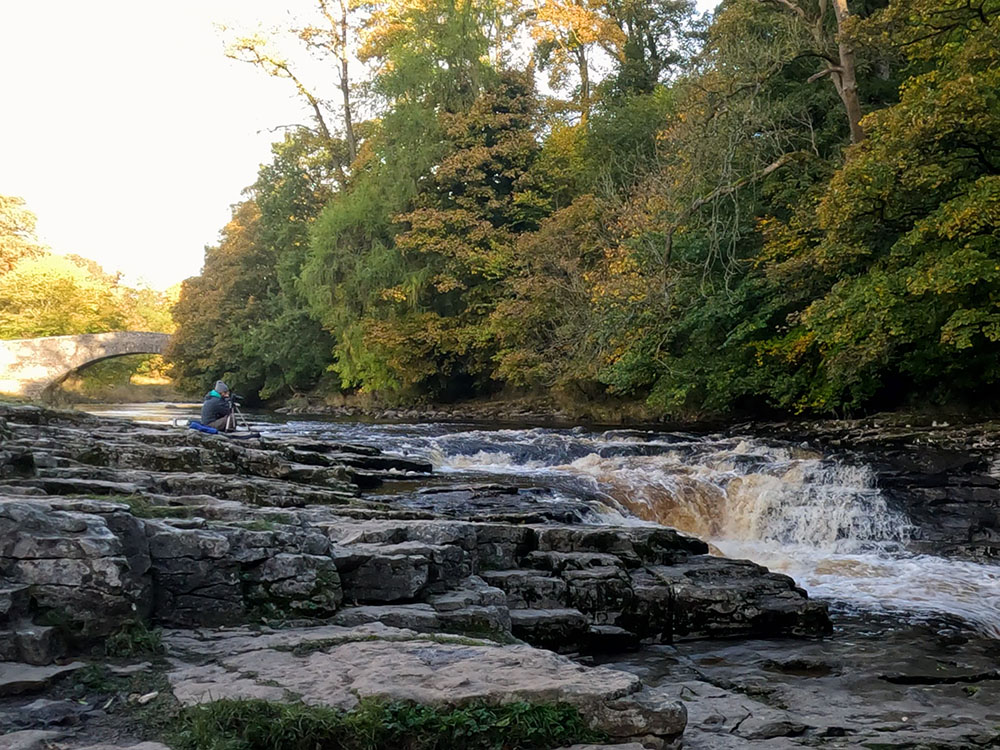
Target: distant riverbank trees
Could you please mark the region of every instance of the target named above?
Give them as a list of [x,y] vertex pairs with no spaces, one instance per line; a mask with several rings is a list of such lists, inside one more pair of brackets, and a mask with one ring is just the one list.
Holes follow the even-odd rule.
[[136,289],[123,284],[117,275],[108,274],[95,262],[77,255],[54,254],[39,243],[35,235],[36,218],[20,197],[0,195],[0,338],[9,339],[126,330],[171,332],[173,328],[170,312],[175,296],[147,288]]
[[293,84],[308,106],[312,121],[288,131],[206,258],[203,274],[185,282],[175,314],[179,326],[171,356],[185,384],[201,387],[223,372],[267,398],[308,391],[368,392],[392,400],[453,399],[509,390],[634,398],[674,417],[768,410],[817,413],[981,397],[1000,376],[1000,0],[727,0],[706,20],[683,0],[644,2],[540,0],[531,5],[495,0],[376,1],[354,10],[320,1],[317,17],[288,35],[329,64],[329,97],[308,57],[275,53],[261,37],[235,40],[230,52]]

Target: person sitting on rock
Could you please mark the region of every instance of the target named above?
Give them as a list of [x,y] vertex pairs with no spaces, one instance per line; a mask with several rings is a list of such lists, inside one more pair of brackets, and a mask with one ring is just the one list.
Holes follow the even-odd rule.
[[202,405],[201,420],[202,424],[216,429],[222,432],[233,432],[236,428],[229,386],[224,382],[220,380],[215,383],[214,387],[206,396]]

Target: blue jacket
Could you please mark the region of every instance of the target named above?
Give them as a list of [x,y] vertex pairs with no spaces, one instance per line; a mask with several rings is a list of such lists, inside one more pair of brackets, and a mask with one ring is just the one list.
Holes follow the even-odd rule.
[[201,418],[201,422],[206,425],[216,420],[226,416],[232,411],[230,401],[213,389],[206,396],[202,405]]

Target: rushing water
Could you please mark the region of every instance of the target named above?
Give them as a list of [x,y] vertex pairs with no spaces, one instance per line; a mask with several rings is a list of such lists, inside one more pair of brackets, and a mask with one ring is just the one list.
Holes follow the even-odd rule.
[[[481,425],[427,424],[373,424],[354,422],[284,421],[254,417],[254,428],[275,436],[294,434],[370,445],[431,460],[438,472],[464,483],[482,481],[551,487],[554,496],[586,500],[594,509],[593,521],[614,524],[662,523],[703,538],[726,556],[747,558],[789,575],[812,594],[860,610],[902,611],[914,616],[948,614],[968,620],[993,637],[1000,637],[1000,567],[907,552],[908,520],[888,507],[868,467],[852,465],[803,449],[746,436],[708,435],[631,430],[592,431],[584,428],[491,429]],[[163,420],[189,413],[148,406],[93,410],[101,414]]]

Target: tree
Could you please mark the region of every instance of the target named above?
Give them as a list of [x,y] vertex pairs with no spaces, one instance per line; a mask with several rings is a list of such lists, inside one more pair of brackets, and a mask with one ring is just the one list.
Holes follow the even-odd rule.
[[179,329],[172,338],[166,357],[173,363],[180,387],[193,391],[201,390],[222,377],[245,393],[258,390],[265,383],[266,375],[259,362],[244,356],[248,333],[261,324],[268,314],[267,301],[274,293],[276,278],[273,257],[262,248],[258,238],[259,232],[260,209],[254,200],[246,200],[234,207],[232,219],[222,231],[220,245],[206,249],[205,264],[201,275],[184,281],[173,315]]
[[44,252],[35,236],[36,217],[26,206],[25,201],[18,197],[0,195],[0,276],[8,272],[23,258],[37,257]]
[[865,133],[861,124],[862,110],[858,91],[857,72],[854,45],[850,35],[852,20],[847,0],[817,0],[815,6],[807,0],[760,0],[773,4],[792,15],[803,40],[798,56],[820,59],[821,69],[808,78],[810,82],[826,77],[831,81],[842,103],[849,124],[852,142],[857,143],[864,139]]
[[[421,384],[449,393],[452,381],[479,377],[482,384],[489,373],[496,344],[487,322],[512,268],[514,245],[519,234],[534,231],[549,209],[532,168],[539,151],[534,135],[539,110],[530,73],[504,72],[497,83],[481,95],[466,112],[440,116],[451,151],[438,164],[426,189],[417,197],[414,209],[395,218],[406,229],[396,236],[395,245],[405,258],[414,259],[413,270],[401,283],[383,291],[382,297],[396,304],[389,317],[395,329],[405,325],[410,337],[423,343],[410,357],[393,356],[400,364],[394,378],[401,386]],[[388,336],[384,321],[368,323],[369,341],[378,348],[399,350],[395,334]]]
[[489,61],[491,40],[489,32],[494,29],[504,9],[493,0],[378,0],[371,3],[371,14],[366,23],[359,58],[375,67],[372,89],[389,104],[419,104],[431,108],[440,107],[449,112],[459,111],[473,101],[487,83],[493,71]]
[[591,111],[593,95],[591,73],[595,51],[600,49],[617,61],[623,60],[626,36],[621,27],[608,16],[603,0],[538,0],[531,21],[531,34],[536,43],[536,56],[542,69],[549,68],[549,82],[555,89],[564,87],[574,72],[578,81],[576,99],[581,125],[585,126]]
[[97,269],[97,273],[85,263],[72,257],[46,253],[21,259],[10,271],[3,275],[0,287],[0,338],[19,338],[101,332],[128,329],[129,314],[119,299],[116,281]]
[[[358,152],[358,135],[353,108],[350,62],[354,46],[352,36],[355,30],[352,20],[352,7],[347,0],[316,0],[318,13],[317,23],[267,35],[259,32],[237,37],[228,43],[226,53],[230,58],[254,65],[270,76],[290,80],[311,111],[314,124],[314,133],[321,139],[336,168],[335,176],[343,187]],[[294,51],[290,53],[281,48],[279,37],[283,36],[287,39],[289,30],[296,41],[304,43],[306,51],[323,60],[331,59],[336,63],[340,101],[339,106],[333,104],[319,92],[318,87],[309,85],[302,70],[306,66],[303,60],[295,58]],[[336,115],[338,108],[343,132],[338,136],[328,122],[329,116]]]
[[819,410],[860,406],[892,389],[898,393],[926,393],[942,398],[973,391],[1000,379],[997,357],[1000,352],[1000,212],[1000,4],[911,0],[876,16],[867,31],[897,44],[913,59],[915,74],[904,82],[899,103],[867,116],[863,122],[869,137],[851,153],[823,191],[786,221],[773,220],[767,225],[769,274],[788,291],[796,290],[799,304],[784,335],[774,337],[761,351],[803,372],[798,387],[783,396],[783,402],[797,408]]
[[272,148],[272,163],[262,166],[255,184],[246,191],[248,198],[234,209],[232,221],[224,228],[219,246],[207,249],[202,275],[185,281],[173,313],[179,325],[168,356],[174,362],[182,386],[193,390],[205,387],[219,377],[232,377],[243,393],[272,397],[313,387],[329,363],[332,340],[310,316],[296,284],[307,249],[310,228],[332,193],[327,179],[332,168],[323,139],[304,129],[289,134]]
[[317,0],[322,17],[327,22],[324,26],[308,25],[299,30],[298,35],[311,48],[334,59],[338,66],[338,83],[341,95],[341,111],[344,135],[346,141],[348,162],[352,163],[357,155],[357,141],[352,110],[350,63],[352,48],[351,35],[354,31],[351,20],[350,3],[346,0],[338,0],[336,5],[329,0]]
[[520,234],[513,250],[512,271],[508,283],[510,288],[490,315],[490,325],[497,338],[494,377],[514,385],[562,389],[597,380],[602,359],[599,337],[603,326],[592,300],[593,291],[592,274],[600,265],[606,248],[614,242],[604,224],[601,205],[592,195],[585,195],[543,221],[538,231]]

